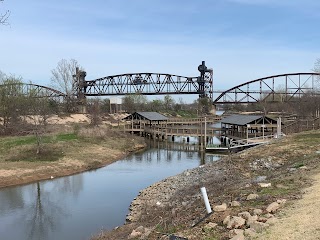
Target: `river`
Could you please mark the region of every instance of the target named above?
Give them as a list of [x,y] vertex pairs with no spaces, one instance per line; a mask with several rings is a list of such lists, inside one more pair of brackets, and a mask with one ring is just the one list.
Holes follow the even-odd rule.
[[[97,234],[101,229],[111,229],[124,223],[128,208],[133,198],[137,196],[138,192],[152,184],[165,178],[182,172],[187,169],[196,167],[206,162],[218,160],[219,156],[202,154],[196,151],[193,141],[188,144],[166,143],[154,143],[144,152],[134,154],[112,164],[100,169],[79,174],[21,186],[0,189],[0,239],[19,240],[30,239],[34,240],[89,239],[93,234]],[[175,141],[185,141],[181,138]]]

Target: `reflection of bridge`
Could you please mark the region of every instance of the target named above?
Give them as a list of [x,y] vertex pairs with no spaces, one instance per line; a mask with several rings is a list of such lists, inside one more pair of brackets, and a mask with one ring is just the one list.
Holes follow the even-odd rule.
[[[148,95],[187,94],[197,94],[201,98],[208,98],[212,100],[213,104],[238,104],[260,102],[284,102],[302,100],[304,96],[320,96],[317,86],[317,80],[320,76],[320,73],[290,73],[261,78],[243,83],[225,91],[213,90],[213,71],[205,66],[204,60],[198,68],[201,76],[195,77],[186,77],[172,74],[154,73],[136,73],[108,76],[92,80],[85,80],[86,73],[78,70],[74,76],[73,89],[72,97],[76,98],[81,104],[87,96],[96,96],[129,95],[135,94]],[[30,84],[22,84],[17,84],[23,93],[27,94],[31,92],[39,97],[46,97],[57,98],[66,97],[67,94],[45,86]],[[0,89],[4,87],[8,88],[8,85],[0,85]],[[219,96],[214,98],[214,93]]]

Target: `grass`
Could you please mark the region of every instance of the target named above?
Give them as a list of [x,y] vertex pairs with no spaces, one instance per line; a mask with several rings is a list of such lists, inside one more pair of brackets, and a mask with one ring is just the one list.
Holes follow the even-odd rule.
[[51,162],[56,161],[63,157],[64,153],[59,149],[46,149],[41,150],[39,154],[36,154],[36,147],[32,147],[24,151],[20,151],[16,154],[11,156],[7,159],[4,161],[11,162],[17,162],[21,161],[32,162],[36,162],[40,161],[45,162]]
[[37,144],[37,140],[35,136],[28,136],[8,137],[0,138],[0,154],[1,152],[0,160],[15,162],[22,161],[32,162],[39,161],[48,161],[50,162],[55,161],[63,157],[64,148],[62,142],[69,142],[73,141],[78,140],[78,136],[73,133],[60,133],[56,135],[51,135],[43,136],[42,139],[41,150],[39,154],[36,154],[37,150],[36,146]]

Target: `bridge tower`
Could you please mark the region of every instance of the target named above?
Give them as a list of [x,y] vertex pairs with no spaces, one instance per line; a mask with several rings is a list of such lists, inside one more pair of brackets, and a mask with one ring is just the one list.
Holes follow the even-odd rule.
[[199,91],[198,89],[199,94],[199,98],[202,99],[207,98],[211,105],[210,113],[214,114],[215,116],[216,112],[216,107],[213,103],[213,69],[208,69],[205,64],[205,61],[202,61],[202,64],[198,66],[198,70],[200,73],[200,75],[197,79],[197,80],[199,87]]
[[[197,80],[199,87],[199,98],[209,98],[212,102],[213,98],[213,87],[212,89],[213,83],[213,69],[208,69],[205,64],[205,61],[202,61],[202,64],[198,66],[198,70],[200,73],[200,75]],[[205,84],[208,83],[209,83],[209,85]]]

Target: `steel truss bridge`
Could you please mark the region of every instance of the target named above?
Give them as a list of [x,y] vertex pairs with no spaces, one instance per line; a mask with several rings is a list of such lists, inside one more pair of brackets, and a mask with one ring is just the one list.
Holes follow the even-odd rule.
[[305,96],[320,96],[320,73],[290,73],[286,74],[277,75],[261,78],[244,83],[222,92],[213,102],[215,104],[243,104],[261,102],[278,102],[299,101]]
[[[305,96],[320,96],[320,92],[318,86],[320,86],[320,73],[292,73],[270,76],[249,81],[231,88],[225,91],[213,90],[213,71],[205,66],[204,60],[198,68],[200,75],[197,77],[186,77],[172,74],[154,73],[136,73],[108,76],[93,80],[85,80],[86,72],[77,70],[74,76],[73,89],[72,97],[78,100],[80,104],[85,102],[86,97],[91,96],[113,96],[138,94],[145,95],[189,94],[197,94],[201,98],[209,98],[214,105],[223,104],[245,104],[259,102],[278,102],[299,101]],[[18,84],[0,85],[0,91],[5,88],[5,93],[11,95],[20,94],[38,97],[46,97],[61,101],[70,96],[62,92],[49,87],[33,84],[16,83]]]
[[201,65],[199,65],[198,69],[201,75],[197,77],[188,77],[176,75],[159,73],[133,73],[109,76],[93,80],[85,80],[86,73],[82,71],[78,71],[74,77],[75,89],[76,95],[83,98],[86,96],[101,96],[124,95],[136,94],[147,95],[156,95],[179,94],[198,94],[201,99],[207,97],[211,99],[213,98],[213,71],[205,66],[204,60]]
[[66,94],[52,88],[40,85],[29,83],[30,84],[22,83],[12,83],[14,84],[10,84],[0,85],[0,94],[4,94],[14,96],[18,96],[18,95],[34,97],[41,98],[45,98],[43,97],[54,99],[58,101],[62,101],[66,96]]

